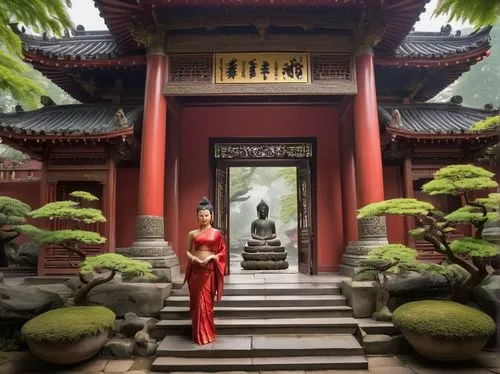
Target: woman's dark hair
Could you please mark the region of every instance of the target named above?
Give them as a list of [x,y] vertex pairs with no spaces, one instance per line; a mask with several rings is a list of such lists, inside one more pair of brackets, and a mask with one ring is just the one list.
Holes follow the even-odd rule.
[[203,197],[203,198],[198,205],[196,210],[197,212],[197,213],[202,210],[209,210],[212,216],[213,216],[214,212],[214,209],[207,197]]

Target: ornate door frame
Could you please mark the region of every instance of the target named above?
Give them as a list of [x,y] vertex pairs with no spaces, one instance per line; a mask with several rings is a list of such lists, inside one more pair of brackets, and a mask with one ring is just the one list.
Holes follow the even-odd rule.
[[[301,264],[300,251],[299,252],[299,269],[302,273],[313,274],[318,274],[318,259],[317,242],[315,237],[316,227],[316,138],[211,138],[209,142],[210,182],[210,196],[214,202],[215,212],[215,226],[221,230],[229,241],[229,186],[228,171],[229,167],[242,166],[291,166],[296,167],[298,171],[305,166],[309,168],[306,199],[303,195],[299,197],[298,208],[298,225],[303,221],[300,217],[305,214],[309,217],[307,230],[302,230],[298,227],[299,237],[299,245],[306,243],[309,247],[309,252],[305,259],[309,264]],[[297,194],[299,194],[301,186],[297,186]],[[229,258],[227,271],[229,275]]]

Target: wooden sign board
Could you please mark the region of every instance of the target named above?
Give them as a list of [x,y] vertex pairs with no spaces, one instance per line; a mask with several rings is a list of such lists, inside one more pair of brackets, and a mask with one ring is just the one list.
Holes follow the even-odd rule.
[[310,83],[309,74],[309,55],[306,53],[214,53],[214,84],[265,84],[270,83],[274,84],[278,83],[282,84],[291,83]]

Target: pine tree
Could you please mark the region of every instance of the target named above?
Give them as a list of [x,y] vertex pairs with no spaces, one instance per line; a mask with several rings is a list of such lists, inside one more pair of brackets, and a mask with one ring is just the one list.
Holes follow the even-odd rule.
[[65,28],[73,29],[73,25],[67,11],[66,6],[71,6],[71,0],[53,0],[49,1],[39,0],[1,0],[0,5],[0,91],[9,91],[16,100],[22,99],[28,102],[31,106],[35,106],[39,96],[44,94],[44,89],[21,73],[27,71],[27,65],[22,62],[22,49],[20,37],[9,27],[13,23],[21,23],[38,33],[45,32],[60,36]]
[[[493,179],[494,174],[482,168],[471,165],[451,165],[438,170],[434,175],[434,179],[423,186],[422,190],[429,195],[436,195],[440,194],[457,196],[461,196],[465,202],[464,206],[447,215],[436,210],[432,204],[414,199],[404,198],[392,199],[370,204],[359,210],[358,218],[378,216],[389,214],[415,217],[417,228],[410,230],[409,234],[417,238],[426,240],[433,245],[435,251],[444,255],[450,263],[465,269],[470,275],[465,279],[456,279],[452,292],[455,301],[466,303],[471,295],[474,288],[482,283],[484,279],[492,273],[492,269],[488,262],[497,255],[497,250],[494,244],[483,239],[482,234],[486,221],[497,219],[500,205],[500,194],[492,193],[486,198],[471,201],[470,192],[495,188],[499,185]],[[455,230],[455,226],[460,223],[470,224],[475,227],[474,237],[466,237],[449,241],[448,234]]]
[[454,20],[464,22],[468,22],[479,28],[480,27],[494,24],[500,20],[500,2],[497,0],[439,0],[437,7],[434,13],[435,16],[448,15],[450,21]]

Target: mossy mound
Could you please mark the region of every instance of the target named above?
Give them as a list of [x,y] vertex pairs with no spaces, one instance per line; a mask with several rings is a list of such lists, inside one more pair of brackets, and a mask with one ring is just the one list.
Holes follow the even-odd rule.
[[23,327],[21,331],[24,337],[33,341],[48,342],[73,342],[89,336],[96,335],[102,331],[114,328],[115,315],[112,311],[104,307],[98,306],[79,306],[75,307],[62,308],[48,311],[28,321]]
[[436,337],[455,338],[481,336],[490,336],[496,331],[495,323],[491,317],[477,309],[464,305],[450,301],[434,300],[424,300],[405,304],[396,309],[393,314],[393,323],[399,327],[418,334],[426,335]]

